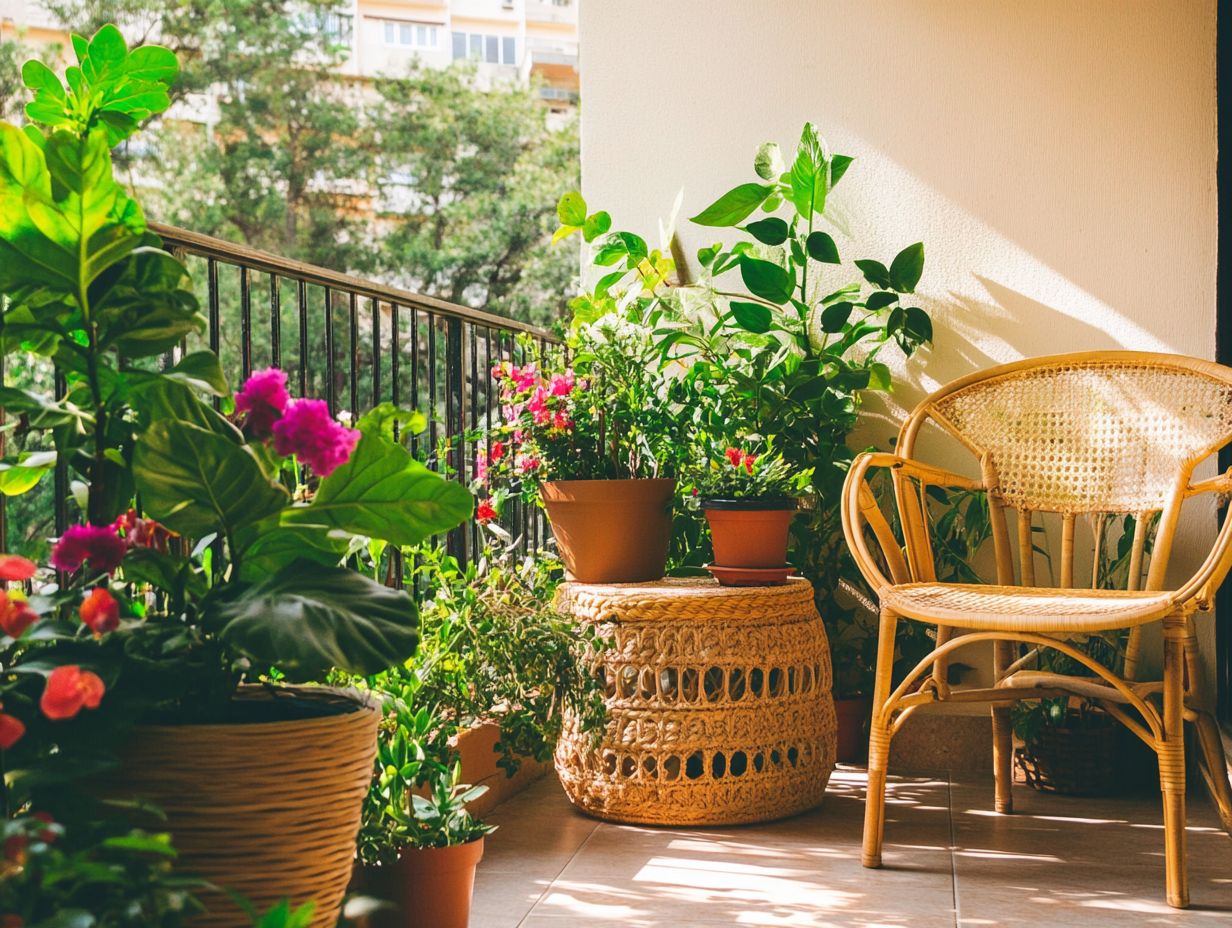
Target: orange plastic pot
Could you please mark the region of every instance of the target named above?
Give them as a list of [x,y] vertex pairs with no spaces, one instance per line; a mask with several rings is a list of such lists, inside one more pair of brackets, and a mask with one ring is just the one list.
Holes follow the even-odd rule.
[[484,838],[464,844],[441,848],[405,849],[394,864],[365,870],[364,889],[393,904],[394,908],[377,912],[367,918],[370,928],[468,928],[475,873],[484,851]]
[[590,583],[641,582],[657,580],[664,576],[671,531],[671,506],[676,483],[669,479],[627,479],[623,480],[582,480],[545,482],[540,492],[569,579]]
[[725,568],[742,568],[763,569],[782,568],[786,564],[789,528],[797,506],[795,499],[771,500],[746,499],[732,500],[708,499],[701,504],[710,526],[714,552],[714,565]]

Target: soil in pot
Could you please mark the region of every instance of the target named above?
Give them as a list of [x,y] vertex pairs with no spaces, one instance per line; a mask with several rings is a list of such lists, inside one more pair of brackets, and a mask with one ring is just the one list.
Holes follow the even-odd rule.
[[714,551],[714,566],[725,568],[768,569],[783,568],[786,564],[789,528],[797,507],[797,501],[793,499],[770,500],[758,499],[725,500],[709,499],[701,503],[710,526]]
[[402,852],[397,862],[386,866],[365,868],[364,885],[366,892],[391,903],[395,908],[374,913],[368,917],[369,928],[468,928],[475,873],[484,851],[484,838],[463,844],[444,848],[407,849]]
[[569,579],[591,583],[638,582],[658,580],[664,576],[671,529],[671,504],[676,482],[666,479],[631,479],[627,480],[582,480],[545,482],[541,488],[541,495]]
[[865,696],[834,699],[837,719],[837,761],[843,763],[854,763],[862,761],[866,757],[868,742],[868,727],[871,710],[871,699]]

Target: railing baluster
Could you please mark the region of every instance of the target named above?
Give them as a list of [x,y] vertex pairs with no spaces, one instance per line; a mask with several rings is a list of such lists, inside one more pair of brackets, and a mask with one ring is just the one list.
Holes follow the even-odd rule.
[[371,301],[372,351],[372,405],[374,406],[381,402],[381,366],[382,360],[380,329],[380,308],[379,301],[373,297]]
[[307,396],[309,392],[308,370],[309,346],[309,333],[307,287],[307,282],[301,279],[297,281],[297,304],[299,335],[299,391],[301,396]]
[[337,415],[335,351],[334,338],[332,289],[326,286],[324,290],[324,331],[326,362],[326,400],[331,415]]
[[[411,342],[411,382],[410,401],[412,409],[419,410],[419,388],[420,378],[419,355],[419,345],[420,331],[418,310],[412,306],[410,320]],[[411,449],[413,455],[418,453],[420,441],[419,434],[412,436]]]
[[252,335],[251,302],[249,268],[245,265],[240,265],[239,270],[241,313],[241,362],[242,380],[247,380],[252,372],[252,360],[251,339]]
[[280,282],[278,276],[270,273],[269,277],[270,295],[270,329],[271,363],[273,367],[281,367],[281,303]]
[[400,385],[399,379],[400,367],[400,355],[401,347],[400,343],[399,304],[392,302],[390,315],[391,321],[391,385],[390,400],[396,407],[399,403]]
[[358,342],[358,295],[352,291],[349,295],[349,373],[350,411],[353,419],[359,415],[358,386],[359,349]]

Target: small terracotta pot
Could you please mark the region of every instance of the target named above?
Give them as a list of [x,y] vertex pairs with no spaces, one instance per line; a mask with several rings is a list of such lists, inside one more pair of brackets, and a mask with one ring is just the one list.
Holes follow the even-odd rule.
[[793,499],[751,499],[729,500],[709,499],[702,501],[702,507],[710,525],[714,552],[714,564],[718,567],[767,569],[784,567],[786,563],[789,528],[797,507],[797,501]]
[[484,838],[464,844],[441,848],[405,849],[397,862],[386,866],[365,869],[364,890],[392,903],[397,908],[374,913],[368,920],[371,928],[468,928],[475,873],[484,851]]
[[834,699],[837,719],[837,762],[851,763],[863,760],[867,751],[867,741],[868,725],[871,712],[871,700],[864,696]]
[[671,529],[671,505],[676,483],[669,479],[628,479],[624,480],[582,480],[545,482],[540,492],[569,579],[590,583],[637,582],[658,580],[664,576]]

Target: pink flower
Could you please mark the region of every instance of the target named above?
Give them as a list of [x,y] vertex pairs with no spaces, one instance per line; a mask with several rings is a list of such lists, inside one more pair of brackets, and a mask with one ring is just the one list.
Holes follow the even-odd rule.
[[48,677],[45,690],[40,700],[40,707],[47,718],[54,720],[62,720],[74,718],[82,708],[94,709],[98,707],[105,692],[103,681],[95,673],[84,671],[77,665],[64,665],[55,668]]
[[476,480],[483,481],[487,480],[488,468],[488,464],[485,449],[479,448],[476,454],[474,465],[474,476]]
[[545,425],[551,420],[551,413],[547,406],[547,391],[542,387],[538,387],[531,399],[527,404],[526,409],[532,413],[533,422],[537,425]]
[[265,439],[270,437],[274,423],[283,415],[290,401],[286,388],[286,373],[280,369],[272,368],[256,372],[250,376],[239,393],[235,397],[236,413],[246,413],[245,428],[254,438]]
[[564,396],[568,396],[573,390],[575,385],[574,372],[571,370],[562,375],[554,375],[551,380],[550,389],[551,395],[559,397]]
[[128,545],[118,536],[114,525],[105,526],[77,525],[66,530],[52,550],[51,557],[52,564],[59,570],[70,572],[79,569],[87,561],[91,570],[113,573],[123,559]]
[[540,461],[536,458],[525,454],[517,455],[515,462],[515,469],[521,474],[527,474],[538,470],[540,466]]
[[525,391],[530,389],[535,386],[538,380],[538,374],[535,363],[531,362],[522,368],[512,367],[510,375],[517,389],[521,391]]
[[491,378],[494,380],[500,380],[505,374],[503,362],[492,366],[490,372]]
[[33,577],[37,569],[35,564],[27,559],[18,555],[4,554],[0,556],[0,581],[23,581]]
[[281,419],[274,423],[272,429],[276,453],[285,456],[294,455],[321,477],[326,477],[348,460],[360,437],[359,431],[344,427],[330,416],[327,404],[323,400],[301,399],[290,403]]
[[481,523],[487,523],[497,517],[497,512],[489,500],[485,499],[479,502],[476,511],[476,520]]
[[124,541],[130,548],[141,547],[153,549],[163,553],[167,553],[169,540],[177,535],[155,520],[141,517],[133,507],[115,520],[114,528],[123,535]]

